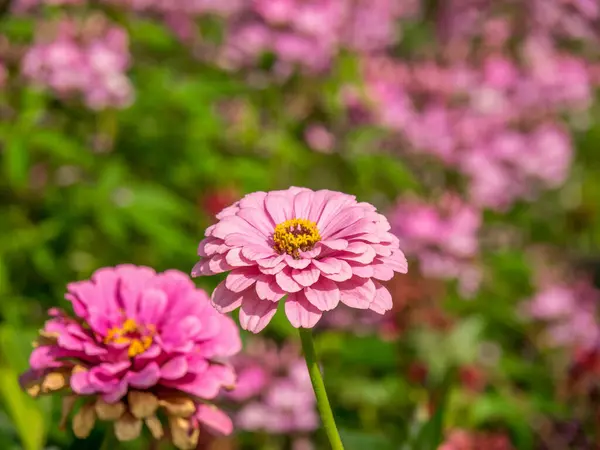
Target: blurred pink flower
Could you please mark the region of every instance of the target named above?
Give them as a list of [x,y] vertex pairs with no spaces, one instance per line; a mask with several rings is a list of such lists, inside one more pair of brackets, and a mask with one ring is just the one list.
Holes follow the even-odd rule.
[[[133,88],[126,74],[129,63],[128,38],[126,32],[118,27],[104,23],[100,32],[86,37],[76,22],[64,18],[58,25],[53,39],[41,38],[28,50],[23,59],[21,69],[24,76],[30,80],[52,90],[60,97],[66,98],[75,95],[80,95],[87,106],[95,111],[112,107],[119,108],[127,107],[132,103],[134,94]],[[85,30],[85,22],[81,28]]]
[[312,124],[305,130],[305,138],[310,148],[316,151],[324,153],[332,153],[335,145],[335,138],[331,132],[322,125],[318,124]]
[[212,303],[221,312],[229,312],[241,306],[240,321],[242,327],[255,333],[261,331],[275,314],[279,302],[285,295],[285,312],[293,327],[313,328],[324,312],[332,310],[341,302],[353,308],[369,309],[381,314],[391,309],[392,301],[389,291],[378,281],[391,279],[395,272],[407,273],[407,264],[396,237],[389,232],[390,227],[387,219],[368,203],[358,203],[354,196],[327,190],[314,191],[304,188],[292,187],[287,190],[251,193],[217,215],[219,222],[206,230],[206,238],[199,244],[198,253],[203,259],[191,271],[194,276],[215,274],[230,271],[225,281],[219,284],[212,295]]
[[240,376],[235,389],[225,395],[230,399],[241,404],[234,416],[235,425],[241,429],[252,431],[263,431],[276,434],[307,433],[316,430],[320,424],[316,410],[316,401],[306,366],[296,347],[289,344],[280,349],[272,342],[253,339],[248,345],[246,351],[239,354],[234,360],[234,365]]
[[547,322],[546,334],[551,345],[560,346],[574,346],[580,348],[590,348],[600,342],[600,324],[597,319],[598,305],[600,298],[600,292],[583,280],[568,283],[558,283],[548,280],[525,305],[525,311],[531,318]]
[[[173,270],[158,274],[149,268],[128,265],[97,270],[89,281],[69,283],[66,297],[74,307],[75,319],[58,310],[51,310],[51,316],[41,333],[40,343],[30,356],[31,371],[23,376],[23,382],[31,394],[43,393],[48,380],[60,377],[74,395],[93,399],[91,405],[97,409],[109,405],[120,412],[112,417],[117,432],[123,421],[156,421],[154,414],[159,404],[172,414],[169,398],[179,398],[178,402],[189,403],[183,415],[175,414],[170,419],[170,426],[193,431],[201,423],[221,433],[231,433],[232,427],[226,416],[213,407],[198,402],[214,399],[224,387],[233,387],[235,380],[234,370],[225,361],[240,350],[241,343],[237,327],[231,319],[218,313],[210,306],[209,297],[204,291],[197,289],[187,275]],[[138,397],[153,405],[148,412],[137,411],[131,404]],[[80,436],[89,433],[90,429],[76,431]]]
[[479,232],[482,222],[481,212],[475,207],[465,202],[454,194],[446,194],[438,204],[430,204],[420,201],[400,200],[389,216],[393,233],[397,235],[403,248],[418,259],[421,271],[427,277],[446,279],[458,279],[464,294],[471,294],[478,289],[480,278],[480,271],[474,263],[479,251]]

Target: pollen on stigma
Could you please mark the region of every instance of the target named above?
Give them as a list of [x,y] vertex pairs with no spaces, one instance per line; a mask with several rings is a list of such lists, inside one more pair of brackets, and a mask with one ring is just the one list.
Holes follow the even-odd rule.
[[140,325],[133,319],[126,319],[123,323],[121,327],[114,327],[109,329],[104,341],[105,344],[128,344],[128,356],[132,358],[145,352],[153,343],[153,337],[156,331],[154,325]]
[[282,254],[286,253],[296,259],[300,259],[300,251],[308,251],[312,249],[316,243],[320,241],[321,237],[316,223],[306,219],[290,219],[278,224],[275,228],[273,236],[274,248],[277,253]]

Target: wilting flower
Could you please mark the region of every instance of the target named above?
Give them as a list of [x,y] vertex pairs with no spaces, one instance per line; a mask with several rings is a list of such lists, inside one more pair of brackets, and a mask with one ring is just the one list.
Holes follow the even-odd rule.
[[235,382],[234,369],[226,363],[226,358],[235,354],[242,348],[236,324],[229,318],[216,312],[210,305],[208,295],[195,287],[187,275],[173,270],[158,274],[150,268],[129,265],[97,270],[91,279],[69,284],[66,299],[72,303],[75,318],[57,309],[50,310],[51,319],[46,322],[30,358],[31,370],[22,376],[21,383],[32,396],[60,391],[66,393],[63,422],[79,397],[83,398],[82,405],[71,421],[77,437],[85,437],[91,432],[96,419],[114,421],[115,436],[122,441],[136,439],[144,422],[156,439],[163,436],[163,426],[156,414],[160,408],[166,417],[174,445],[183,449],[196,447],[200,424],[225,435],[233,431],[230,419],[207,401],[215,398],[223,388],[232,388]]
[[396,272],[407,273],[407,261],[399,246],[399,240],[389,232],[390,224],[371,204],[357,202],[354,196],[327,190],[314,191],[304,188],[292,187],[287,190],[251,193],[217,215],[219,222],[209,227],[197,252],[203,259],[193,269],[192,276],[209,275],[230,271],[225,281],[218,285],[212,296],[212,302],[219,312],[229,312],[240,307],[240,323],[243,328],[256,333],[262,330],[275,314],[279,302],[286,294],[285,313],[294,327],[312,328],[319,320],[324,311],[332,310],[341,302],[353,308],[369,309],[382,314],[392,308],[392,297],[379,280],[390,280]]

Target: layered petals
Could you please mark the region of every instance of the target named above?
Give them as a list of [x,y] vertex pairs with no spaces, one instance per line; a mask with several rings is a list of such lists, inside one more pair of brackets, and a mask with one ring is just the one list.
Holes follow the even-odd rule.
[[314,191],[304,188],[292,187],[286,190],[249,194],[220,214],[218,223],[208,228],[198,250],[201,260],[192,271],[193,276],[209,275],[229,271],[226,280],[217,287],[212,296],[212,304],[219,312],[229,312],[239,307],[241,327],[256,333],[264,329],[275,313],[278,301],[285,298],[285,314],[295,327],[312,328],[325,312],[336,308],[340,302],[355,308],[372,310],[382,314],[389,309],[388,297],[379,290],[386,289],[373,280],[388,281],[397,273],[407,273],[407,262],[396,237],[389,232],[390,224],[371,204],[356,201],[354,196],[327,190]]

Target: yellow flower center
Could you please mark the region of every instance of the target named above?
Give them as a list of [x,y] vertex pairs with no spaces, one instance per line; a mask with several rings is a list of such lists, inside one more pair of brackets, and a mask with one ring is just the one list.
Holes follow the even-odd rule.
[[114,327],[109,330],[104,340],[104,344],[128,344],[128,354],[130,358],[132,358],[145,352],[150,347],[153,342],[153,337],[156,331],[154,326],[150,325],[146,326],[140,325],[133,319],[126,319],[123,323],[121,327]]
[[292,256],[296,259],[300,259],[299,251],[308,251],[312,249],[316,243],[320,241],[321,237],[316,223],[305,219],[291,219],[276,225],[273,237],[275,251],[280,254],[286,253]]

